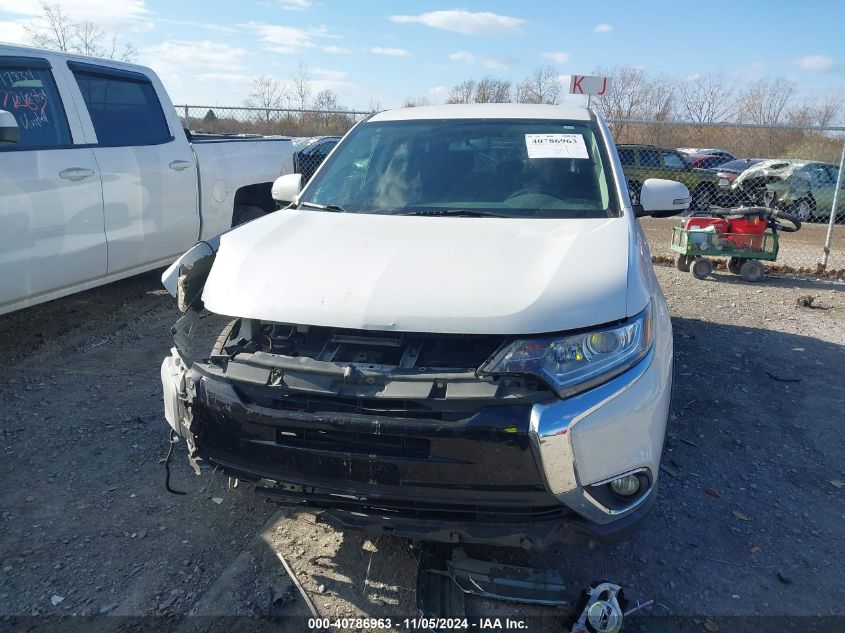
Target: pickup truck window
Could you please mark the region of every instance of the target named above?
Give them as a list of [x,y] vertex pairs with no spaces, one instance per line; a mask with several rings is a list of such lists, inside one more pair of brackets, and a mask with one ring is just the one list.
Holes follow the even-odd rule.
[[73,74],[81,91],[89,113],[100,145],[113,146],[131,146],[160,144],[172,139],[161,105],[151,82],[138,80],[121,75],[109,75],[107,70],[91,73],[74,70]]
[[11,112],[17,122],[19,130],[19,142],[0,146],[0,151],[11,151],[23,149],[46,149],[71,145],[70,131],[63,107],[51,72],[48,68],[12,67],[1,65],[0,70],[0,109]]
[[369,122],[357,126],[339,146],[304,192],[301,201],[340,207],[346,211],[362,213],[401,214],[463,210],[509,217],[564,218],[594,218],[618,215],[606,169],[607,157],[600,144],[600,137],[591,122],[558,120],[452,119],[436,120]]

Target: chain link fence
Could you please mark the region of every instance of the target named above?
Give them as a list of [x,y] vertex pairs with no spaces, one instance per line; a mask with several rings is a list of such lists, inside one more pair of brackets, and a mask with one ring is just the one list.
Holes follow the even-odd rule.
[[[733,124],[699,124],[659,121],[616,120],[610,122],[632,198],[636,202],[643,182],[648,178],[662,178],[681,182],[687,186],[693,198],[692,211],[704,214],[713,207],[736,207],[743,204],[776,207],[797,216],[805,223],[797,233],[780,233],[780,250],[777,263],[804,272],[818,272],[820,268],[845,274],[845,197],[840,173],[845,139],[845,127],[827,127]],[[678,224],[678,219],[643,218],[642,222],[653,255],[671,258],[672,227]],[[840,246],[838,251],[829,248],[831,242]]]
[[196,133],[225,134],[246,134],[279,135],[297,137],[310,137],[332,135],[342,135],[358,122],[372,113],[362,111],[340,110],[324,111],[316,110],[232,107],[177,105],[175,107],[184,127]]
[[[841,173],[845,127],[828,127],[718,123],[708,124],[666,121],[612,120],[610,126],[615,138],[631,194],[636,203],[642,183],[649,178],[671,179],[686,184],[693,198],[692,211],[704,213],[712,207],[734,207],[744,204],[773,206],[797,215],[804,223],[799,233],[781,233],[777,264],[805,273],[826,272],[833,276],[845,277],[845,180]],[[297,169],[308,179],[342,135],[371,112],[343,110],[326,111],[314,110],[176,105],[183,126],[195,133],[284,135],[299,138],[295,143]],[[667,259],[674,256],[670,248],[673,228],[679,219],[641,219],[653,255]]]

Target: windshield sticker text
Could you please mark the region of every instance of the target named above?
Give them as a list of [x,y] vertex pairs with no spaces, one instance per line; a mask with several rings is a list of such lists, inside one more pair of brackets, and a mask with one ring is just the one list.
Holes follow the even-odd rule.
[[525,141],[529,159],[540,158],[554,158],[585,159],[589,158],[582,134],[525,134]]

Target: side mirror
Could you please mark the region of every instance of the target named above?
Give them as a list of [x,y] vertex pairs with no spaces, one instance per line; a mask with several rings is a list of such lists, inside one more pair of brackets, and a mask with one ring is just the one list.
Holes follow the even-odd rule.
[[639,198],[641,203],[635,207],[635,216],[640,217],[644,216],[663,217],[668,217],[676,215],[688,209],[691,203],[691,197],[687,187],[683,184],[672,180],[656,179],[647,179],[642,185]]
[[271,193],[272,198],[278,202],[285,203],[295,203],[302,188],[302,175],[298,173],[281,176],[275,180],[272,186]]
[[0,144],[18,143],[19,139],[19,130],[15,117],[9,112],[4,110],[0,110]]

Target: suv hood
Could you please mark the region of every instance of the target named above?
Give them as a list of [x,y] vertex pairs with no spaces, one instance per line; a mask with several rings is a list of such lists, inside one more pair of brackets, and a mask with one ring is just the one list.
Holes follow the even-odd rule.
[[534,334],[587,327],[625,318],[629,254],[629,225],[625,218],[583,219],[539,219],[403,216],[281,210],[221,235],[220,247],[203,292],[204,307],[217,314],[276,322],[358,329],[474,334]]

